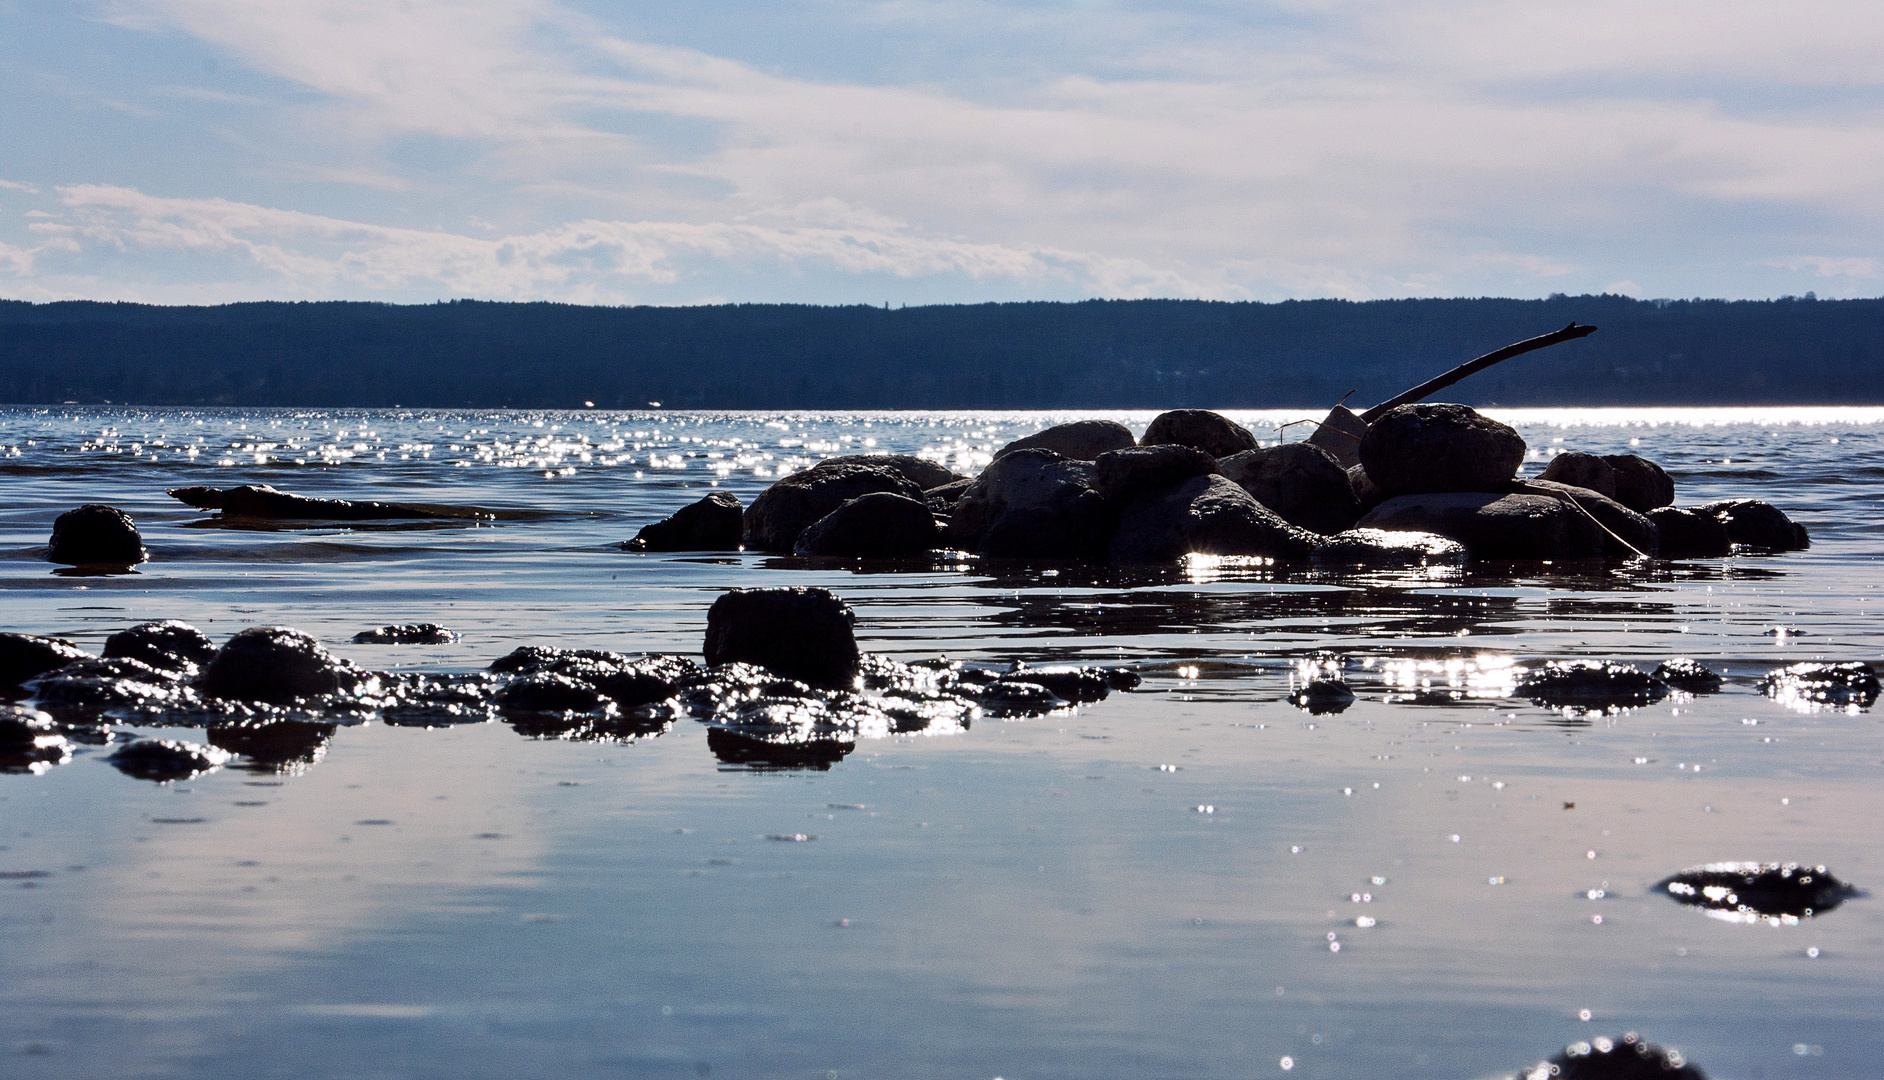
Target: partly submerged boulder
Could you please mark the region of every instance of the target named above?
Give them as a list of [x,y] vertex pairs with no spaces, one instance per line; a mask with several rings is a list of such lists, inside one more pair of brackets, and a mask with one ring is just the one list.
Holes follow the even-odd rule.
[[89,653],[62,639],[0,631],[0,689],[15,687],[41,674],[61,668],[72,662],[90,657]]
[[1665,506],[1648,511],[1645,516],[1656,526],[1660,556],[1673,559],[1718,557],[1731,554],[1732,544],[1727,529],[1718,517],[1702,509]]
[[1654,675],[1673,688],[1689,693],[1713,692],[1721,687],[1723,681],[1721,676],[1696,660],[1684,657],[1676,657],[1660,662],[1654,671]]
[[1352,527],[1363,512],[1347,471],[1342,469],[1330,453],[1303,441],[1244,451],[1222,459],[1219,465],[1224,475],[1248,491],[1257,501],[1290,523],[1316,533],[1333,534]]
[[1606,530],[1603,540],[1604,553],[1614,557],[1626,557],[1634,554],[1653,555],[1658,551],[1659,537],[1656,525],[1648,518],[1593,490],[1544,480],[1515,482],[1514,490],[1524,493],[1571,500],[1582,510],[1592,517]]
[[1589,661],[1551,661],[1522,673],[1516,683],[1516,693],[1539,704],[1555,708],[1568,707],[1591,709],[1630,708],[1648,705],[1667,696],[1668,687],[1659,677],[1624,663]]
[[709,667],[744,661],[815,686],[844,689],[855,686],[860,670],[860,654],[853,632],[854,616],[850,608],[831,592],[818,588],[771,588],[767,589],[735,589],[720,596],[710,608],[703,654]]
[[173,671],[193,671],[205,664],[215,655],[216,648],[209,638],[194,626],[175,620],[163,620],[139,624],[113,634],[107,638],[102,653],[105,658],[123,658],[139,660],[156,668]]
[[848,455],[824,459],[818,465],[858,464],[889,468],[897,472],[924,491],[966,478],[942,465],[913,455],[884,453]]
[[1414,404],[1393,408],[1371,425],[1359,448],[1360,460],[1372,482],[1391,495],[1500,491],[1515,475],[1525,454],[1525,443],[1515,430],[1460,404]]
[[1169,488],[1197,476],[1220,472],[1219,463],[1215,457],[1193,447],[1175,444],[1130,447],[1101,454],[1094,463],[1098,491],[1109,501],[1121,505],[1143,494]]
[[741,542],[744,514],[739,500],[729,492],[716,491],[682,508],[666,519],[643,527],[625,546],[628,550],[658,552],[701,551],[738,551]]
[[1612,468],[1615,501],[1642,514],[1660,507],[1672,505],[1675,497],[1675,482],[1659,465],[1636,454],[1606,455],[1602,460]]
[[198,684],[202,692],[214,697],[282,705],[352,690],[363,681],[365,674],[348,662],[333,656],[310,635],[285,627],[260,626],[240,631],[221,647],[207,665]]
[[1538,479],[1591,490],[1613,499],[1615,495],[1615,471],[1601,456],[1579,451],[1566,451],[1552,456]]
[[54,523],[47,554],[48,560],[57,563],[82,566],[128,567],[145,561],[148,556],[134,522],[125,511],[103,504],[87,504],[58,516]]
[[1091,462],[1104,453],[1137,445],[1137,441],[1124,425],[1108,420],[1083,420],[1058,425],[1006,444],[993,455],[998,460],[1018,451],[1034,449],[1048,450],[1071,460]]
[[887,492],[922,501],[922,490],[894,469],[882,465],[841,463],[816,466],[780,479],[760,494],[744,512],[742,538],[747,549],[788,553],[794,550],[801,532],[851,499],[877,492]]
[[458,640],[458,633],[433,623],[410,623],[384,626],[357,633],[352,639],[355,644],[450,644]]
[[1432,532],[1461,542],[1477,560],[1517,560],[1593,558],[1602,555],[1604,536],[1594,521],[1567,501],[1541,495],[1466,492],[1405,495],[1387,500],[1361,518],[1359,528]]
[[886,492],[877,492],[849,501],[805,529],[798,539],[794,553],[803,556],[841,556],[896,557],[920,555],[937,545],[941,535],[933,515],[924,501]]
[[1807,530],[1768,502],[1755,499],[1716,501],[1696,508],[1713,515],[1723,524],[1732,543],[1756,549],[1772,551],[1804,550],[1810,546]]
[[1696,1066],[1686,1061],[1679,1051],[1649,1043],[1632,1032],[1624,1035],[1619,1040],[1601,1036],[1571,1044],[1555,1056],[1517,1074],[1513,1080],[1707,1080],[1706,1075]]
[[1106,551],[1115,522],[1115,511],[1096,488],[1096,471],[1093,463],[1066,458],[1045,449],[1025,449],[996,459],[955,503],[947,531],[949,545],[988,556],[1067,559],[1094,558]]
[[1154,418],[1138,443],[1143,446],[1170,444],[1191,446],[1219,459],[1257,448],[1258,442],[1251,432],[1218,413],[1199,409],[1180,409],[1165,412]]
[[233,756],[221,748],[177,740],[137,739],[123,746],[106,759],[125,774],[136,778],[164,782],[183,780],[216,770]]
[[1113,564],[1173,563],[1188,554],[1262,556],[1280,559],[1306,558],[1313,550],[1319,537],[1288,523],[1261,505],[1241,487],[1219,474],[1194,477],[1173,488],[1142,496],[1124,508],[1108,552]]
[[1437,534],[1413,531],[1392,531],[1370,528],[1355,528],[1329,537],[1317,544],[1311,556],[1316,563],[1333,566],[1358,566],[1388,568],[1416,568],[1432,566],[1460,566],[1468,560],[1468,550],[1460,542]]

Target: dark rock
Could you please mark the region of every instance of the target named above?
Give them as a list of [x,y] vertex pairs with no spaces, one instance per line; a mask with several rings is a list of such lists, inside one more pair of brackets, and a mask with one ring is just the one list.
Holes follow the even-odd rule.
[[617,707],[611,699],[589,684],[564,675],[539,672],[519,677],[497,692],[495,700],[499,708],[507,713],[581,714],[603,716],[615,712]]
[[15,705],[0,705],[0,773],[40,773],[70,759],[72,751],[66,735],[60,731],[53,718],[44,712]]
[[1059,425],[1008,443],[994,454],[994,461],[1019,451],[1033,449],[1050,451],[1062,457],[1077,461],[1092,462],[1104,453],[1137,445],[1137,441],[1126,427],[1111,420],[1084,420]]
[[335,724],[285,720],[276,720],[258,723],[234,723],[213,725],[206,731],[211,746],[247,758],[262,770],[273,772],[298,772],[315,764],[323,757],[336,728]]
[[1783,923],[1824,914],[1860,893],[1855,888],[1839,880],[1823,866],[1804,866],[1795,863],[1777,864],[1726,862],[1693,867],[1659,882],[1656,888],[1683,905],[1701,907],[1729,921]]
[[1153,419],[1138,444],[1142,446],[1173,444],[1195,447],[1215,458],[1224,458],[1257,448],[1258,442],[1251,432],[1218,413],[1199,409],[1181,409],[1164,412]]
[[1659,538],[1657,528],[1650,519],[1592,490],[1553,482],[1541,481],[1517,481],[1512,489],[1518,492],[1572,500],[1607,530],[1602,540],[1604,554],[1614,557],[1623,558],[1638,554],[1653,555],[1658,552]]
[[855,742],[828,740],[805,743],[785,743],[769,742],[720,727],[709,727],[707,734],[708,748],[720,762],[756,770],[808,770],[826,771],[855,749]]
[[1703,693],[1718,690],[1722,684],[1722,677],[1691,658],[1671,658],[1660,663],[1655,670],[1654,675],[1670,686],[1689,693]]
[[90,657],[90,654],[61,639],[6,632],[0,632],[0,689],[15,687],[38,675],[61,668],[74,661]]
[[975,483],[972,478],[964,478],[953,482],[924,490],[924,500],[933,513],[945,516],[952,512],[953,508],[962,495]]
[[742,539],[748,549],[788,553],[794,550],[801,532],[850,500],[872,493],[887,492],[922,502],[922,490],[893,469],[878,465],[840,464],[820,465],[783,478],[762,492],[744,512]]
[[1431,532],[1463,543],[1476,560],[1578,559],[1600,557],[1605,538],[1595,522],[1562,499],[1531,494],[1471,493],[1408,494],[1387,500],[1362,517],[1358,525],[1364,529]]
[[682,508],[666,519],[643,527],[625,546],[629,550],[659,552],[697,551],[738,551],[741,544],[744,514],[739,500],[729,492],[716,491]]
[[1467,406],[1454,404],[1416,404],[1397,407],[1372,424],[1359,449],[1360,460],[1373,483],[1392,495],[1501,491],[1514,476],[1525,454],[1525,442],[1512,428],[1483,416]]
[[1773,551],[1805,550],[1811,543],[1806,529],[1789,518],[1784,513],[1765,501],[1749,499],[1723,501],[1703,505],[1695,509],[1712,514],[1723,524],[1732,543],[1758,549]]
[[106,640],[102,654],[106,658],[120,657],[138,660],[160,669],[192,673],[210,660],[217,649],[207,636],[191,625],[175,620],[164,620],[139,624],[113,634]]
[[923,500],[885,492],[879,492],[852,499],[805,529],[799,536],[794,553],[803,556],[895,557],[921,555],[937,545],[941,537],[933,515]]
[[1047,687],[1018,677],[1000,679],[979,689],[976,699],[981,708],[991,716],[1002,717],[1035,716],[1070,707],[1071,703],[1062,699]]
[[364,680],[364,672],[333,656],[311,636],[289,628],[264,626],[245,629],[226,642],[206,666],[198,686],[211,697],[285,705],[354,689]]
[[853,633],[854,616],[850,608],[829,591],[817,588],[782,588],[774,589],[735,589],[720,596],[709,610],[704,652],[709,667],[736,662],[750,663],[815,686],[845,688],[855,685],[859,674],[860,654]]
[[1552,661],[1523,673],[1516,682],[1516,694],[1548,707],[1598,709],[1640,707],[1662,699],[1668,692],[1668,686],[1654,675],[1642,672],[1633,665],[1609,662],[1582,661],[1562,662]]
[[1044,449],[1023,449],[995,460],[956,502],[947,531],[947,542],[956,548],[996,557],[1075,559],[1096,557],[1105,551],[1115,522],[1115,512],[1096,488],[1096,467],[1089,462],[1069,459]]
[[432,623],[386,625],[376,629],[357,633],[352,640],[357,644],[449,644],[458,640],[458,635],[452,631]]
[[1367,476],[1364,466],[1357,463],[1346,470],[1352,490],[1364,514],[1391,497]]
[[1686,1061],[1679,1051],[1646,1042],[1633,1033],[1627,1033],[1620,1041],[1604,1037],[1573,1043],[1556,1056],[1518,1074],[1513,1080],[1708,1080],[1697,1066]]
[[400,727],[437,728],[488,722],[495,719],[494,693],[501,686],[500,677],[482,672],[447,674],[404,672],[386,675],[388,700],[379,707],[379,718],[387,725]]
[[1096,487],[1108,501],[1121,505],[1143,494],[1167,489],[1197,476],[1221,472],[1217,459],[1193,447],[1175,444],[1153,446],[1130,447],[1101,454],[1094,462]]
[[1606,455],[1602,460],[1613,469],[1614,499],[1623,505],[1641,513],[1672,505],[1675,497],[1675,483],[1658,464],[1636,455]]
[[1339,533],[1320,542],[1312,553],[1313,561],[1324,564],[1393,568],[1419,568],[1431,566],[1461,566],[1468,560],[1468,550],[1460,542],[1433,533],[1360,528]]
[[183,673],[159,669],[133,658],[86,658],[34,678],[25,685],[36,704],[54,715],[62,723],[70,725],[98,725],[105,713],[161,713],[196,703],[193,694],[179,682]]
[[1869,664],[1858,662],[1836,663],[1808,663],[1794,664],[1771,673],[1763,679],[1762,688],[1770,697],[1791,702],[1868,707],[1876,701],[1880,691],[1880,683],[1874,670]]
[[842,456],[825,459],[818,464],[825,467],[843,464],[859,464],[890,468],[902,475],[922,491],[967,479],[938,463],[911,455],[899,454],[864,454]]
[[1250,493],[1257,501],[1290,523],[1315,533],[1334,534],[1352,527],[1363,511],[1349,476],[1328,452],[1307,443],[1296,442],[1245,451],[1220,460],[1220,472]]
[[1175,488],[1142,496],[1124,508],[1108,554],[1113,564],[1172,563],[1189,554],[1264,556],[1279,559],[1297,559],[1309,556],[1320,538],[1292,525],[1265,508],[1239,486],[1220,474],[1194,477]]
[[1616,492],[1616,472],[1603,457],[1579,451],[1566,451],[1552,457],[1538,479],[1590,490],[1614,500]]
[[[1118,675],[1110,669],[1093,666],[1058,665],[1045,667],[1035,667],[1017,663],[1012,671],[1001,676],[996,682],[1023,682],[1043,687],[1059,698],[1070,703],[1080,703],[1104,700],[1115,687]],[[1127,673],[1136,681],[1136,673]]]
[[1718,557],[1731,554],[1732,544],[1725,524],[1713,514],[1701,509],[1665,506],[1647,511],[1646,517],[1656,526],[1659,544],[1659,553],[1663,558],[1676,559]]
[[1343,678],[1326,676],[1315,678],[1298,688],[1290,696],[1291,702],[1313,715],[1337,714],[1344,711],[1354,703],[1355,695]]
[[385,520],[409,518],[468,517],[479,516],[475,511],[441,512],[441,508],[412,504],[341,500],[310,497],[282,492],[266,484],[228,488],[190,487],[166,490],[168,495],[196,508],[221,510],[225,516],[293,520]]
[[122,772],[136,778],[164,782],[184,780],[215,770],[228,761],[231,755],[225,750],[178,740],[138,739],[126,744],[106,759]]
[[148,556],[133,520],[122,510],[103,504],[87,504],[58,516],[53,526],[47,557],[51,562],[82,566],[128,567],[145,561]]

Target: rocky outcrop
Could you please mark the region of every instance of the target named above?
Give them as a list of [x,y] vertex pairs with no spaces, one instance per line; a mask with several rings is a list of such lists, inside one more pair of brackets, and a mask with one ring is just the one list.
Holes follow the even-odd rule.
[[729,492],[716,491],[682,508],[666,519],[643,527],[625,546],[628,550],[658,552],[703,551],[737,551],[741,544],[744,512],[739,500]]
[[1117,505],[1122,505],[1143,494],[1170,488],[1194,477],[1220,472],[1219,462],[1209,454],[1190,446],[1167,444],[1163,445],[1124,448],[1100,455],[1094,462],[1096,485],[1102,497]]
[[989,556],[1032,558],[1075,559],[1100,557],[1108,549],[1116,513],[1097,489],[1095,465],[1039,449],[1027,449],[994,460],[955,504],[946,534],[950,546]]
[[1805,528],[1792,520],[1771,504],[1761,500],[1724,500],[1695,508],[1716,517],[1726,529],[1729,539],[1733,544],[1766,551],[1804,550],[1811,545]]
[[1501,491],[1514,476],[1525,455],[1525,443],[1512,428],[1483,416],[1467,406],[1454,404],[1417,404],[1395,407],[1371,425],[1359,448],[1360,461],[1372,482],[1391,495]]
[[1543,480],[1515,482],[1514,490],[1523,493],[1570,500],[1596,520],[1606,531],[1603,540],[1604,554],[1622,559],[1636,554],[1655,555],[1659,545],[1658,529],[1650,519],[1593,490]]
[[1332,566],[1359,566],[1375,568],[1417,568],[1433,566],[1461,566],[1468,560],[1468,550],[1460,542],[1432,533],[1409,531],[1392,531],[1370,528],[1355,528],[1329,537],[1317,544],[1311,556],[1316,563]]
[[1665,506],[1648,511],[1645,516],[1656,526],[1660,556],[1673,559],[1720,557],[1731,554],[1732,544],[1726,526],[1715,515],[1699,509]]
[[1260,503],[1290,523],[1315,533],[1332,534],[1351,528],[1363,513],[1349,476],[1328,452],[1307,443],[1297,442],[1249,450],[1222,459],[1218,464],[1222,473],[1252,495]]
[[966,478],[942,465],[913,455],[901,454],[862,454],[840,456],[823,460],[818,465],[858,464],[889,468],[903,476],[920,489],[925,490],[946,485]]
[[814,686],[841,689],[853,688],[859,675],[860,655],[853,632],[854,615],[849,607],[827,590],[815,588],[783,588],[779,589],[735,589],[720,596],[710,608],[704,650],[707,665],[716,666],[738,662],[750,663]]
[[77,566],[128,567],[145,561],[148,556],[133,520],[122,510],[103,504],[87,504],[58,516],[54,523],[47,554],[48,561]]
[[0,690],[15,687],[37,676],[63,667],[72,662],[90,657],[89,653],[61,639],[0,631]]
[[1435,533],[1462,542],[1476,560],[1519,560],[1592,558],[1601,556],[1605,538],[1592,519],[1559,498],[1530,494],[1465,493],[1409,494],[1389,499],[1362,517],[1357,526],[1364,528]]
[[159,669],[192,673],[205,664],[215,655],[216,648],[209,638],[194,626],[175,620],[164,620],[139,624],[113,634],[107,638],[102,653],[105,658],[123,658],[137,660]]
[[1193,478],[1174,488],[1142,496],[1124,508],[1107,554],[1113,564],[1154,564],[1175,562],[1190,553],[1298,559],[1309,557],[1319,538],[1281,519],[1224,476],[1208,475]]
[[887,492],[922,502],[923,491],[891,467],[870,464],[823,464],[782,478],[756,497],[744,513],[742,539],[748,550],[791,553],[803,531],[850,500],[872,493]]
[[1144,446],[1172,444],[1189,446],[1203,451],[1214,458],[1225,458],[1257,447],[1258,443],[1251,432],[1218,413],[1199,409],[1179,409],[1165,412],[1154,418],[1137,444]]
[[364,681],[365,673],[329,653],[312,636],[286,627],[251,627],[236,634],[218,650],[205,669],[197,685],[206,694],[218,698],[286,705],[354,690]]
[[1006,444],[994,454],[995,461],[1022,450],[1046,450],[1071,460],[1091,462],[1104,453],[1137,445],[1137,441],[1128,429],[1117,422],[1106,420],[1084,420],[1058,425]]
[[794,554],[808,556],[902,557],[924,554],[939,542],[941,534],[925,501],[880,491],[851,500],[805,529],[798,538]]

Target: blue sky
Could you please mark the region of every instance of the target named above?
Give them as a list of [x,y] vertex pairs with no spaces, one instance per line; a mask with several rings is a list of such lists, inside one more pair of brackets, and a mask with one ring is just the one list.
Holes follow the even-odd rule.
[[1293,0],[1271,3],[1092,0],[727,0],[699,5],[561,0],[0,0],[0,297],[200,303],[255,299],[543,299],[605,304],[746,301],[907,303],[1157,296],[1255,300],[1617,292],[1646,296],[1884,295],[1884,4],[1730,0]]

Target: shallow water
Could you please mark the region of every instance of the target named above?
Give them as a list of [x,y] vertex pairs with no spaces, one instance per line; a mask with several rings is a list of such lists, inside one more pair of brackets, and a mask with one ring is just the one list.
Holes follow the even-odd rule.
[[[1880,660],[1884,410],[1491,410],[1525,434],[1535,470],[1557,449],[1642,453],[1668,466],[1684,504],[1729,497],[1769,498],[1812,530],[1810,552],[1643,566],[1490,567],[1426,575],[1208,567],[1132,572],[961,560],[869,565],[765,557],[629,555],[616,545],[714,484],[748,499],[779,473],[836,452],[919,452],[972,471],[995,446],[1066,415],[477,413],[0,409],[0,629],[63,635],[90,649],[132,622],[180,617],[220,639],[247,624],[292,624],[373,669],[475,670],[521,643],[696,654],[712,597],[740,584],[823,584],[854,605],[863,647],[900,656],[1132,664],[1147,677],[1140,690],[1043,718],[979,721],[962,735],[869,740],[827,771],[754,771],[719,763],[694,722],[630,744],[523,739],[506,723],[426,731],[373,724],[343,728],[315,767],[289,776],[234,766],[173,786],[126,778],[90,747],[42,775],[0,776],[0,988],[7,1018],[0,1075],[900,1077],[1283,1076],[1484,1077],[1530,1065],[1573,1040],[1636,1030],[1725,1077],[1864,1076],[1884,1054],[1884,914],[1865,896],[1791,926],[1729,924],[1655,894],[1655,883],[1687,866],[1728,860],[1821,863],[1864,890],[1884,890],[1884,739],[1874,712],[1769,700],[1757,679],[1787,662]],[[164,487],[251,482],[306,494],[545,511],[492,522],[238,531],[163,496]],[[1510,696],[1510,668],[1549,659],[1658,660],[1685,654],[1728,674],[1721,692],[1608,715],[1577,715]],[[41,552],[54,515],[89,500],[117,504],[137,517],[154,558],[131,577],[57,577]],[[1296,660],[1338,652],[1358,701],[1340,714],[1310,715],[1288,702]],[[451,646],[354,646],[358,630],[421,620],[461,632]],[[1299,413],[1232,413],[1267,440]],[[1141,431],[1152,413],[1114,415]]]

